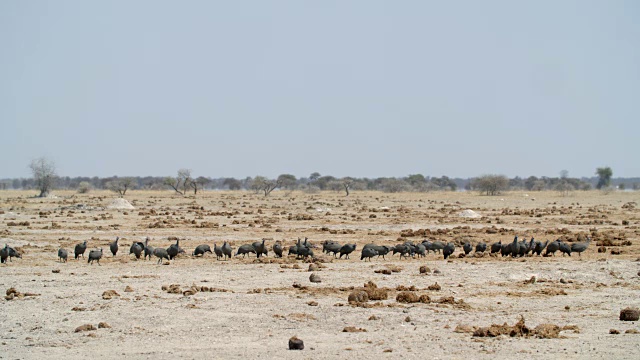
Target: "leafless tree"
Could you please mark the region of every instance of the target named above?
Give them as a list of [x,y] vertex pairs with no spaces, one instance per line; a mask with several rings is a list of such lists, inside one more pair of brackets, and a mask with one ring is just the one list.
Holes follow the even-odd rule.
[[191,188],[191,184],[192,180],[191,175],[191,170],[187,169],[179,169],[176,177],[166,177],[163,183],[173,189],[177,193],[183,196],[186,196],[187,189]]
[[35,184],[40,192],[39,197],[44,197],[48,196],[49,192],[52,188],[55,182],[57,177],[55,163],[51,160],[44,157],[32,160],[29,166],[32,172],[34,179]]

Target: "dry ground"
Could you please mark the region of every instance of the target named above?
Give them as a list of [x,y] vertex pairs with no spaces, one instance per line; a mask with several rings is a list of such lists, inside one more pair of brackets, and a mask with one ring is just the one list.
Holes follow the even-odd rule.
[[[245,192],[205,192],[194,201],[165,192],[134,191],[126,196],[136,210],[107,210],[113,194],[57,192],[58,198],[37,199],[32,192],[1,191],[0,196],[0,241],[21,249],[24,257],[0,266],[1,291],[14,287],[18,292],[38,295],[1,301],[0,358],[86,358],[89,354],[104,358],[244,358],[493,358],[639,358],[640,334],[625,334],[625,330],[639,330],[638,323],[618,321],[620,309],[640,305],[640,209],[640,192],[576,192],[565,198],[554,192],[510,193],[493,198],[471,193],[389,194],[357,191],[347,198],[339,193],[306,194],[274,192],[269,198]],[[301,236],[318,245],[326,239],[359,244],[350,260],[335,260],[317,250],[321,283],[309,282],[309,264],[291,259],[274,259],[272,251],[264,262],[252,258],[221,261],[208,254],[202,259],[184,255],[164,266],[128,257],[129,244],[149,236],[153,246],[168,247],[176,236],[189,254],[197,244],[230,241],[234,248],[266,237],[269,248],[278,239],[288,246]],[[366,243],[389,244],[427,238],[460,243],[511,241],[514,235],[529,238],[574,241],[590,234],[594,241],[583,256],[512,259],[495,257],[442,259],[442,255],[429,255],[424,259],[399,260],[397,256],[365,263],[359,260],[360,249]],[[472,337],[473,327],[516,323],[522,314],[530,328],[546,323],[577,326],[577,330],[563,330],[558,338]],[[61,245],[72,253],[75,244],[88,239],[89,249],[104,247],[102,266],[88,265],[85,260],[57,263],[55,254]],[[388,290],[388,299],[355,306],[346,302],[349,293],[370,280]],[[396,301],[398,286],[415,287],[416,295],[428,294],[431,303],[402,304]],[[215,290],[186,295],[169,293],[161,287],[177,283],[183,291],[202,286]],[[287,340],[295,335],[305,341],[305,351],[287,351]],[[77,326],[107,322],[111,327],[74,333]],[[112,259],[107,243],[121,236],[120,253]],[[460,218],[457,213],[470,208],[483,216],[477,219]],[[401,271],[387,275],[373,271],[393,268]],[[103,299],[106,290],[115,290],[119,296]],[[342,332],[348,326],[367,330],[359,332]],[[427,274],[418,273],[423,264],[432,270]],[[437,281],[442,290],[426,290]],[[620,335],[609,334],[610,329],[620,330]],[[525,283],[534,275],[536,283]],[[601,254],[595,242],[604,246]]]

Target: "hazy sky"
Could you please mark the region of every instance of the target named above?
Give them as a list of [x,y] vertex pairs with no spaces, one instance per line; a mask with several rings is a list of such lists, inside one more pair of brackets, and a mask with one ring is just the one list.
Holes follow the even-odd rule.
[[289,173],[301,177],[316,171],[324,175],[365,177],[400,176],[417,173],[433,176],[469,177],[487,173],[527,176],[557,176],[563,168],[572,176],[592,176],[597,166],[611,165],[615,177],[640,175],[640,1],[622,1],[346,1],[4,1],[0,1],[0,177],[30,177],[28,162],[44,154],[56,162],[60,176],[173,175],[180,168],[192,168],[194,176],[235,177]]

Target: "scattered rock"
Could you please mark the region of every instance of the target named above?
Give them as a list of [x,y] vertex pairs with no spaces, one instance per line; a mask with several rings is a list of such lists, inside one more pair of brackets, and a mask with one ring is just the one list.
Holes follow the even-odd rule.
[[396,301],[402,303],[415,303],[420,301],[420,300],[419,296],[412,292],[406,291],[404,291],[399,293],[396,297]]
[[437,283],[428,286],[428,290],[434,291],[438,291],[441,290],[441,286],[436,282]]
[[314,301],[311,301],[307,303],[307,305],[312,306],[318,306],[318,302]]
[[609,332],[609,334],[620,334],[619,330],[615,329],[610,329]]
[[104,322],[100,322],[98,325],[99,330],[101,328],[111,328],[111,327],[108,323]]
[[374,320],[378,320],[380,319],[379,317],[375,315],[371,315],[368,319],[370,321]]
[[419,273],[422,274],[427,274],[431,272],[430,268],[426,266],[425,267],[424,265],[419,268]]
[[108,290],[103,292],[102,297],[105,300],[109,300],[115,297],[120,297],[120,295],[114,290]]
[[628,307],[620,311],[620,320],[623,321],[638,321],[640,317],[640,311],[636,308],[632,308]]
[[374,270],[375,273],[380,273],[386,275],[391,275],[392,271],[388,269],[377,269],[379,270]]
[[304,344],[303,340],[300,339],[295,336],[294,336],[289,339],[289,350],[303,350],[304,348]]
[[56,273],[60,273],[60,269],[54,269],[53,268],[52,273],[58,274]]
[[388,291],[385,289],[381,289],[376,286],[378,285],[371,281],[370,281],[364,284],[364,290],[367,294],[369,300],[373,300],[377,301],[382,300],[386,300],[388,297]]
[[368,301],[369,299],[368,295],[366,291],[358,290],[351,292],[348,297],[348,302],[351,303],[363,303]]
[[407,316],[404,320],[404,322],[411,322],[411,320],[410,316]]
[[91,324],[84,324],[86,325],[82,325],[76,328],[75,331],[76,333],[86,331],[90,331],[97,330],[95,326]]
[[352,332],[350,333],[359,332],[367,332],[367,330],[363,328],[358,328],[351,326],[347,327],[345,327],[342,332]]
[[318,265],[314,263],[311,263],[309,266],[309,267],[308,271],[312,272],[314,271],[318,271],[319,269]]
[[321,282],[321,278],[320,277],[317,273],[312,273],[309,278],[310,282],[316,283],[320,283]]
[[134,291],[132,287],[131,289],[131,287],[127,285],[124,290],[124,292],[132,292]]
[[639,334],[640,332],[636,329],[629,329],[624,332],[627,334]]

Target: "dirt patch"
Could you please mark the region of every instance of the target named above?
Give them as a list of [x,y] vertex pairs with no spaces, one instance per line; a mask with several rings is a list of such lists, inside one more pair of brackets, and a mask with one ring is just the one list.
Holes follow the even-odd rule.
[[352,326],[348,326],[343,329],[342,332],[349,332],[353,333],[358,332],[367,332],[367,330],[363,328],[357,328]]
[[109,300],[115,297],[120,297],[120,295],[114,290],[108,290],[103,292],[102,297],[105,300]]

